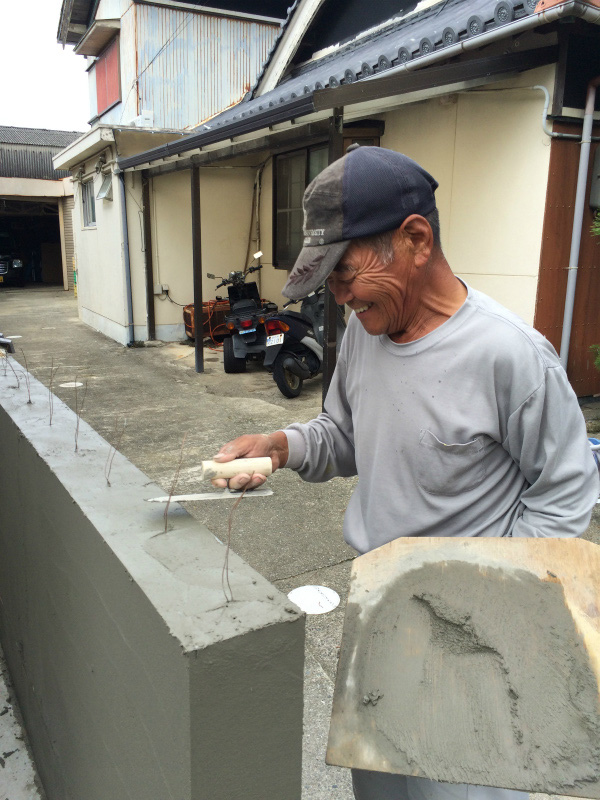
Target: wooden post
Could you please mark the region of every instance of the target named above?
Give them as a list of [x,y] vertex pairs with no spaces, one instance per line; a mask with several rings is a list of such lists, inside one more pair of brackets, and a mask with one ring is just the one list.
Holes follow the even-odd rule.
[[146,290],[147,328],[147,338],[151,341],[156,338],[154,300],[154,290],[152,248],[151,218],[150,205],[150,178],[147,170],[142,170],[142,196],[143,216],[144,238],[144,247]]
[[204,373],[203,343],[203,325],[202,268],[201,214],[200,189],[200,172],[199,167],[195,166],[191,170],[191,203],[192,225],[192,258],[193,276],[195,351],[195,369],[197,373]]
[[[336,363],[337,317],[337,306],[333,295],[326,285],[325,293],[323,373],[322,400],[324,404]],[[329,165],[343,156],[343,107],[334,108],[334,112],[329,122]]]
[[63,287],[66,292],[69,288],[68,281],[67,260],[65,235],[64,214],[64,207],[65,199],[60,197],[58,201],[59,223],[59,230],[61,249],[62,270],[63,278]]

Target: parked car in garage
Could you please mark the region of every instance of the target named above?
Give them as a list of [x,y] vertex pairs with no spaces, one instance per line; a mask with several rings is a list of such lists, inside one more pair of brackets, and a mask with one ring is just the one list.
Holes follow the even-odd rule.
[[25,282],[25,273],[23,261],[20,257],[13,236],[8,232],[0,231],[0,286],[5,284],[23,286]]

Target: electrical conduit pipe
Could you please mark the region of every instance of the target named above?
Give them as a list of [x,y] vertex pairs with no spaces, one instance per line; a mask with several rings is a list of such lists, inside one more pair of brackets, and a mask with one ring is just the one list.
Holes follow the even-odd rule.
[[132,291],[130,261],[128,229],[126,203],[125,175],[122,171],[118,173],[119,179],[122,229],[123,247],[125,274],[125,284],[127,308],[127,346],[131,346],[134,342],[134,327],[132,297]]

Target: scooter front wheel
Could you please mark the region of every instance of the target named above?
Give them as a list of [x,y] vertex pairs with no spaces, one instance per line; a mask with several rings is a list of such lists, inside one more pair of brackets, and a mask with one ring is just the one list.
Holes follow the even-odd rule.
[[246,358],[237,358],[234,353],[233,340],[231,336],[227,336],[224,340],[223,345],[223,357],[224,371],[229,374],[234,373],[241,373],[246,371]]
[[281,353],[275,360],[273,366],[273,377],[279,389],[284,396],[290,398],[298,397],[301,392],[303,384],[303,379],[283,366],[285,354]]

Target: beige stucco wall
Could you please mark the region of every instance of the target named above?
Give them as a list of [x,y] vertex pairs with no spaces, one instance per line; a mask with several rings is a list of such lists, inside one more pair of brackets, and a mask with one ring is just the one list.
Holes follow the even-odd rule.
[[[200,169],[202,235],[203,291],[205,299],[214,298],[217,281],[212,281],[206,278],[207,272],[220,276],[225,276],[232,271],[244,269],[249,236],[251,229],[251,213],[255,174],[255,170],[251,168],[217,168]],[[218,295],[228,296],[226,290],[221,288]]]
[[[119,186],[115,176],[112,202],[96,201],[97,228],[83,229],[80,189],[77,185],[74,218],[78,272],[78,292],[81,318],[96,329],[124,344],[127,340],[127,316]],[[243,269],[248,241],[255,170],[247,168],[223,169],[207,168],[201,170],[201,214],[204,300],[215,298],[217,281],[206,278],[207,271],[223,277],[233,270]],[[193,301],[190,171],[182,171],[152,178],[150,196],[152,227],[153,284],[168,284],[170,297],[177,303],[186,304]],[[143,229],[142,179],[139,173],[126,173],[126,198],[135,341],[147,340],[146,280]],[[154,297],[156,333],[158,340],[171,341],[184,339],[183,309],[162,295]],[[93,162],[87,162],[84,169],[93,170]],[[94,182],[96,193],[101,179],[97,177]],[[228,296],[223,288],[217,293]]]
[[[154,284],[168,284],[170,297],[177,303],[186,304],[193,300],[191,220],[190,202],[190,173],[185,171],[152,178],[151,203]],[[165,295],[155,296],[155,320],[158,339],[182,338],[185,334],[183,330],[173,331],[168,336],[165,326],[182,326],[182,308],[169,301]]]
[[[200,173],[202,248],[203,296],[205,300],[215,298],[218,281],[206,278],[208,272],[222,277],[234,270],[243,269],[250,228],[250,218],[255,171],[248,168],[223,169],[219,168],[204,168]],[[168,285],[171,298],[179,304],[192,303],[193,297],[191,206],[191,173],[187,170],[151,178],[152,245],[153,249],[153,283]],[[135,334],[136,340],[146,339],[146,308],[145,265],[142,238],[141,206],[141,175],[129,173],[126,178],[128,190],[127,200]],[[185,338],[182,310],[163,295],[154,297],[156,338],[167,341]],[[222,288],[217,293],[226,297],[226,289]]]
[[[118,178],[113,175],[113,200],[96,200],[96,227],[84,228],[81,201],[81,185],[78,181],[74,185],[75,205],[73,213],[73,225],[76,259],[79,314],[83,321],[105,334],[125,344],[127,319],[124,264],[121,229],[121,211]],[[95,158],[83,164],[84,172],[93,174],[94,194],[98,193],[104,176],[94,173]]]
[[143,341],[147,339],[145,271],[143,234],[142,195],[142,181],[140,172],[127,172],[125,176],[127,219],[129,242],[129,250],[132,299],[134,326],[134,340]]
[[529,322],[533,322],[550,149],[550,141],[541,128],[543,94],[525,87],[544,83],[552,93],[555,67],[549,66],[528,72],[482,92],[464,93],[407,106],[386,115],[386,130],[381,142],[382,146],[401,151],[414,158],[433,174],[440,183],[437,196],[442,228],[442,245],[455,272],[472,286],[489,294]]

